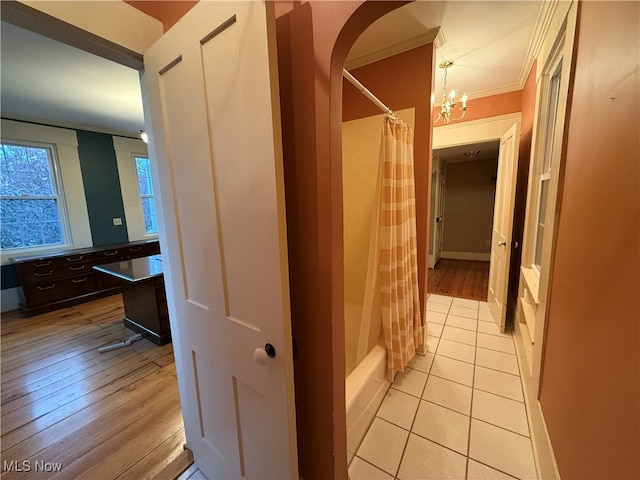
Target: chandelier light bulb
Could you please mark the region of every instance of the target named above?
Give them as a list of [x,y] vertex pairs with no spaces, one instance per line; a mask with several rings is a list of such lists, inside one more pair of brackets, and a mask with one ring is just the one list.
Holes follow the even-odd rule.
[[440,119],[444,119],[445,124],[449,124],[451,120],[457,121],[462,119],[464,116],[468,107],[467,104],[468,99],[465,91],[461,98],[462,104],[459,108],[461,111],[461,115],[457,118],[452,118],[454,114],[454,110],[457,104],[456,101],[456,95],[455,90],[452,89],[448,95],[447,92],[447,78],[448,68],[453,65],[454,61],[452,60],[447,60],[440,63],[439,67],[444,69],[444,84],[442,92],[442,100],[439,114],[433,124],[437,125]]

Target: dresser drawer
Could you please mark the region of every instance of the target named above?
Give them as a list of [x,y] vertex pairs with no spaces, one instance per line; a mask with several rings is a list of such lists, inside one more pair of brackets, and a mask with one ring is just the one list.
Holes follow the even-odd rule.
[[56,302],[73,297],[77,297],[94,292],[97,288],[97,278],[95,272],[89,272],[84,274],[62,279],[56,279],[34,285],[23,285],[25,307],[31,308]]
[[[20,268],[20,272],[21,282],[23,286],[36,285],[45,282],[50,282],[73,276],[81,275],[92,272],[92,262],[78,263],[71,262],[66,264],[58,261],[58,259],[54,259],[49,266],[44,266],[37,268]],[[40,263],[44,265],[45,261]]]
[[123,253],[126,259],[130,259],[148,256],[160,254],[159,246],[157,242],[154,243],[151,243],[133,246],[128,247],[124,249]]
[[92,266],[159,254],[159,241],[142,241],[100,247],[91,247],[55,252],[41,256],[24,256],[10,259],[18,273],[20,284],[18,291],[20,299],[20,310],[27,317],[120,292],[120,282],[116,279],[110,279],[105,275],[95,272]]
[[36,259],[17,264],[17,267],[23,279],[34,277],[50,275],[49,272],[54,269],[54,276],[58,269],[64,269],[71,266],[77,266],[88,262],[92,262],[93,258],[93,253],[85,253],[81,254],[73,254],[64,256]]
[[127,247],[121,248],[116,248],[105,250],[98,252],[94,253],[95,257],[94,264],[97,265],[101,264],[114,262],[119,261],[125,259]]

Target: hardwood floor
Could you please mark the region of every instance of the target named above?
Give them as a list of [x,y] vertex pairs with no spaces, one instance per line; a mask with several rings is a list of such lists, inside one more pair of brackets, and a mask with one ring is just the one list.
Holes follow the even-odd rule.
[[[122,296],[117,295],[25,319],[17,311],[1,315],[1,371],[0,410],[2,478],[7,480],[23,478],[34,479],[47,478],[128,479],[159,478],[174,479],[192,463],[191,452],[183,449],[185,438],[178,393],[172,345],[158,346],[144,339],[127,347],[99,353],[97,348],[126,339],[135,333],[123,327]],[[42,471],[48,464],[51,471]]]
[[429,269],[427,292],[467,299],[486,301],[488,292],[489,262],[481,261],[468,261],[445,259],[440,259],[436,265],[435,269]]

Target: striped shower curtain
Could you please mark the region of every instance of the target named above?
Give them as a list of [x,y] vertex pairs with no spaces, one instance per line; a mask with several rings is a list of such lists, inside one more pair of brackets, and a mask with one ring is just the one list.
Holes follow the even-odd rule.
[[387,366],[386,377],[389,382],[393,381],[394,372],[401,372],[414,355],[416,347],[423,343],[423,330],[420,313],[418,286],[415,190],[413,151],[413,133],[406,123],[385,114],[381,155],[382,172],[379,211],[379,278],[380,284],[383,330],[387,351]]

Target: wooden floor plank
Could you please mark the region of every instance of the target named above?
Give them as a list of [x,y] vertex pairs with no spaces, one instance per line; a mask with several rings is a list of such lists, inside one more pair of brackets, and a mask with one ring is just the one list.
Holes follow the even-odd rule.
[[[13,458],[21,458],[38,453],[68,436],[73,435],[80,429],[104,416],[117,414],[126,416],[144,403],[146,399],[155,389],[166,388],[170,389],[175,381],[170,368],[157,370],[147,375],[142,379],[124,387],[117,385],[118,389],[104,398],[82,409],[79,409],[58,421],[52,421],[49,426],[43,422],[33,422],[22,428],[7,435],[7,444],[5,448],[5,438],[2,439],[3,453],[9,455]],[[122,410],[123,405],[128,405],[134,410]],[[15,446],[9,447],[10,442]]]
[[466,272],[462,288],[461,294],[463,298],[471,298],[473,295],[473,289],[475,274],[479,267],[479,264],[476,262],[470,262]]
[[449,289],[451,296],[458,297],[462,297],[462,290],[467,271],[469,267],[469,261],[461,261],[456,265],[455,273],[450,286]]
[[[103,372],[112,370],[122,363],[139,353],[133,350],[124,354],[115,350],[113,351],[104,353],[104,359],[110,361],[98,364],[92,367],[68,377],[62,379],[43,388],[28,393],[11,400],[2,405],[2,414],[4,415],[15,410],[61,390],[66,390],[81,381],[84,388],[90,388],[94,378],[103,376]],[[151,342],[145,342],[152,345]]]
[[28,364],[17,367],[2,374],[2,381],[3,385],[12,380],[27,376],[36,377],[36,375],[45,376],[56,370],[67,368],[75,365],[79,363],[84,363],[100,356],[98,349],[99,347],[117,340],[123,333],[123,326],[117,325],[111,325],[110,329],[101,329],[99,338],[95,340],[87,340],[82,351],[76,350],[73,355],[61,352],[57,355],[49,355],[43,358],[38,359],[34,358],[25,358]]
[[[188,450],[181,449],[185,442],[185,438],[184,429],[182,428],[160,444],[157,448],[150,452],[124,472],[119,475],[116,480],[145,480],[162,478],[162,474],[168,474],[167,470],[173,464],[180,460],[180,457],[188,456]],[[180,464],[169,478],[175,478],[193,462],[192,458]]]
[[469,261],[446,259],[440,259],[435,268],[429,270],[427,289],[427,293],[434,293],[449,296],[485,301],[487,300],[489,266],[489,262],[475,261]]
[[184,429],[184,424],[181,416],[180,405],[169,399],[165,407],[165,415],[159,420],[150,414],[144,421],[139,421],[128,428],[128,440],[121,435],[119,439],[109,438],[97,448],[93,449],[86,455],[72,464],[65,473],[65,478],[70,478],[66,475],[89,480],[100,478],[112,479],[118,476],[132,464],[136,463],[141,456],[145,456],[153,451],[160,445],[167,434],[172,435]]
[[73,478],[152,478],[177,472],[175,477],[192,462],[192,456],[182,448],[185,441],[176,378],[175,364],[171,344],[159,347],[146,340],[134,342],[131,346],[99,354],[98,347],[128,338],[134,333],[122,326],[123,309],[121,295],[114,296],[24,319],[15,312],[1,315],[2,409],[0,416],[2,460],[63,462],[60,472],[3,472],[2,479]]
[[[19,349],[15,350],[5,349],[7,350],[2,352],[3,370],[3,374],[19,366],[27,365],[42,359],[48,359],[55,357],[56,359],[69,357],[85,351],[89,348],[85,342],[91,341],[98,345],[105,341],[101,341],[100,338],[109,334],[109,329],[103,329],[89,326],[85,326],[83,334],[68,338],[49,333],[48,329],[42,329],[34,334],[47,339],[42,345],[38,344],[28,344]],[[12,340],[3,338],[3,343],[7,343]]]

